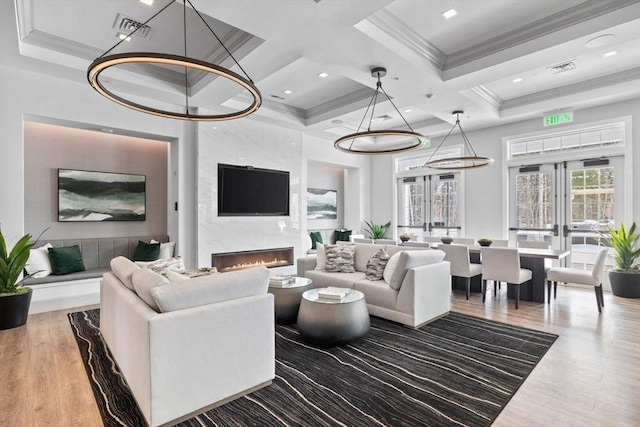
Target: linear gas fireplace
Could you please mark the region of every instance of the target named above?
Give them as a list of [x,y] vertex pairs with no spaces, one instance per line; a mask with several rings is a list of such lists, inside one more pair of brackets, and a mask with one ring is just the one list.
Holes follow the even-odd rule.
[[212,266],[217,268],[221,272],[238,270],[258,266],[264,266],[270,268],[276,267],[289,266],[294,264],[294,252],[293,247],[287,247],[285,248],[279,248],[256,250],[234,252],[222,253],[212,253],[211,258]]

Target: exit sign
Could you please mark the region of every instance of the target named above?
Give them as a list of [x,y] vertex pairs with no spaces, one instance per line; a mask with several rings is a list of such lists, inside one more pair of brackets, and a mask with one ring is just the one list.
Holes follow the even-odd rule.
[[546,126],[552,126],[562,124],[569,123],[573,121],[573,112],[561,112],[547,115],[543,117],[543,124],[546,128]]

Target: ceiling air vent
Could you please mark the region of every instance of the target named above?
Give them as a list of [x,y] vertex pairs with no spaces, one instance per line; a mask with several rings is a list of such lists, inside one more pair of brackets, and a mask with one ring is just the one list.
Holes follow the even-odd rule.
[[558,74],[577,69],[577,65],[574,59],[570,61],[567,61],[562,63],[547,67],[547,70],[552,74]]
[[113,27],[120,32],[127,35],[131,33],[137,29],[137,30],[133,35],[144,39],[148,38],[151,29],[148,25],[144,25],[144,24],[122,14],[118,14],[115,22]]
[[279,100],[285,100],[286,98],[273,94],[270,94],[269,97]]
[[393,119],[393,117],[387,114],[383,114],[385,115],[376,116],[374,119],[377,121],[384,121],[388,120]]

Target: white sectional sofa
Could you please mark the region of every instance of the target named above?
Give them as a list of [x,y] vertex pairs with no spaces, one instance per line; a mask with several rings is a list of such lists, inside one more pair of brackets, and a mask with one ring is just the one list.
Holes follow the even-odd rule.
[[269,273],[265,267],[259,267],[172,282],[148,269],[142,269],[124,257],[118,257],[111,261],[112,272],[104,274],[100,290],[100,331],[144,416],[151,427],[177,422],[270,384],[275,375],[274,295],[267,293]]
[[[318,288],[330,286],[356,289],[364,293],[368,308],[370,314],[413,327],[418,327],[450,312],[451,280],[449,262],[444,261],[444,251],[419,248],[408,248],[392,245],[354,244],[354,262],[355,272],[347,273],[325,271],[317,266],[318,254],[297,259],[297,275],[313,280],[313,288]],[[368,280],[365,275],[368,260],[382,248],[390,255],[400,252],[393,274],[384,274],[391,280]]]

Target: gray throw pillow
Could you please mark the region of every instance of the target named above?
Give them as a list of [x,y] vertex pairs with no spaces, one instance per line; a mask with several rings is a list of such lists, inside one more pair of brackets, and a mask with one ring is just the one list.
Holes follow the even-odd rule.
[[382,280],[384,270],[391,256],[383,249],[381,249],[371,257],[367,263],[366,270],[366,279],[373,281]]
[[325,267],[325,271],[330,272],[334,272],[351,273],[355,272],[354,257],[354,245],[325,245],[326,262]]

